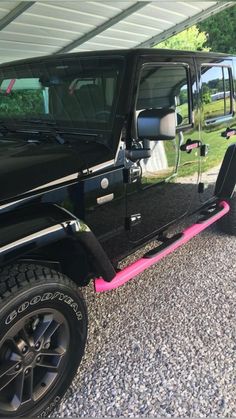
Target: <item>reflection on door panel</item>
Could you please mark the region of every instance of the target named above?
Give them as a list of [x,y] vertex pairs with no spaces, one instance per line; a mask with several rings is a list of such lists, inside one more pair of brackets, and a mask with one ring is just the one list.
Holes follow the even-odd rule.
[[[138,114],[140,110],[151,108],[171,108],[176,110],[176,125],[181,126],[189,123],[189,102],[187,80],[186,68],[182,66],[177,66],[169,67],[164,66],[162,67],[148,68],[144,70],[140,81],[139,92],[136,109]],[[149,145],[152,152],[151,157],[141,162],[141,166],[143,170],[143,175],[142,182],[144,185],[161,181],[167,179],[176,172],[176,168],[178,153],[178,144],[174,141],[161,141],[157,142],[153,141]]]
[[236,142],[236,136],[227,135],[227,129],[236,126],[235,119],[233,112],[233,100],[232,77],[230,65],[230,60],[226,60],[218,65],[205,64],[201,66],[201,96],[203,113],[202,120],[202,136],[201,140],[208,145],[209,149],[207,156],[203,157],[201,162],[202,170],[202,180],[207,188],[202,198],[205,200],[211,197],[214,191],[214,187],[219,171],[225,152],[229,145]]
[[[198,177],[198,152],[194,151],[190,157],[187,153],[180,155],[180,142],[186,142],[189,137],[198,139],[198,133],[192,124],[193,110],[191,104],[191,95],[189,89],[189,70],[188,65],[168,64],[144,66],[140,79],[139,88],[136,105],[136,117],[141,110],[153,108],[157,109],[164,108],[175,110],[177,133],[175,140],[157,141],[140,141],[135,133],[135,143],[144,148],[150,148],[152,154],[149,158],[141,160],[142,175],[140,181],[133,185],[128,185],[127,192],[127,216],[137,213],[141,213],[141,223],[134,226],[128,234],[130,241],[137,242],[145,237],[152,235],[159,230],[183,215],[191,204],[193,194],[197,191],[196,185]],[[179,163],[182,168],[179,178],[177,168]],[[195,83],[194,72],[191,80]]]
[[144,186],[163,181],[171,176],[176,170],[176,148],[175,143],[171,142],[170,143],[164,142],[150,142],[151,158],[141,160],[140,164],[142,168],[142,183]]
[[204,119],[207,124],[213,122],[218,118],[223,118],[228,115],[232,114],[232,104],[230,92],[230,77],[229,68],[226,67],[216,66],[211,67],[207,66],[203,66],[201,71],[202,77],[202,100],[204,107]]

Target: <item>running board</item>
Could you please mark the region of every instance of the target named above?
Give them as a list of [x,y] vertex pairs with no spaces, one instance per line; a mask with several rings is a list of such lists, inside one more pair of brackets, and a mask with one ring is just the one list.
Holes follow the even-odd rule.
[[155,249],[153,249],[147,253],[140,259],[118,272],[111,282],[107,282],[100,278],[94,279],[95,292],[101,292],[108,291],[120,287],[131,279],[136,276],[168,255],[187,242],[192,238],[220,219],[230,211],[230,206],[226,201],[222,201],[216,206],[210,207],[208,212],[204,211],[204,216],[197,221],[197,222],[180,233],[168,239],[162,244]]

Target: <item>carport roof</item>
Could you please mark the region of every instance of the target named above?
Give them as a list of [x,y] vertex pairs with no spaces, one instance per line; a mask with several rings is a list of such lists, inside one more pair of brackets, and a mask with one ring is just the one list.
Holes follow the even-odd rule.
[[149,47],[194,24],[224,9],[232,6],[236,2],[218,1],[163,1],[159,0],[153,1],[73,1],[22,1],[0,1],[0,63],[17,59],[68,52],[74,52],[94,50],[118,49],[142,47]]

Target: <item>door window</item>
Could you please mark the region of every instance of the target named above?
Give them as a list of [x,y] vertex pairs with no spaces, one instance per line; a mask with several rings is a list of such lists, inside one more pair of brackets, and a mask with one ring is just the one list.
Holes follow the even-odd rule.
[[190,117],[191,119],[188,80],[188,69],[182,65],[162,65],[164,66],[147,67],[143,69],[140,80],[136,108],[137,111],[149,108],[171,108],[176,110],[176,125],[180,126],[191,124]]
[[[165,64],[163,65],[146,65],[142,70],[140,79],[136,105],[136,115],[143,109],[158,108],[170,108],[175,110],[176,114],[176,126],[182,130],[185,127],[189,127],[191,120],[188,67],[183,65],[175,64]],[[142,174],[142,183],[144,187],[160,182],[166,181],[176,173],[179,152],[179,148],[176,140],[172,141],[153,141],[143,146],[151,149],[151,157],[146,159],[141,160]]]
[[224,117],[232,114],[232,101],[231,80],[231,76],[229,67],[219,66],[209,66],[203,65],[201,71],[201,78],[202,82],[201,93],[204,112],[204,118],[206,123],[216,119]]

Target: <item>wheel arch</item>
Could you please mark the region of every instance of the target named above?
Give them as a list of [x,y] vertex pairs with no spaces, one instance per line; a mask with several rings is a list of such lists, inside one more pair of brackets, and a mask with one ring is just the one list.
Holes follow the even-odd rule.
[[87,284],[89,279],[98,275],[105,277],[107,281],[111,281],[116,273],[112,264],[96,237],[86,224],[64,209],[54,204],[40,204],[21,208],[0,216],[0,267],[16,261],[30,261],[59,269],[73,280],[79,285],[83,285]]
[[88,285],[90,279],[96,275],[96,266],[93,265],[92,259],[88,253],[80,243],[72,238],[68,237],[44,246],[31,253],[24,255],[17,260],[18,263],[31,263],[39,265],[42,265],[60,272],[72,279],[78,286],[83,286]]

